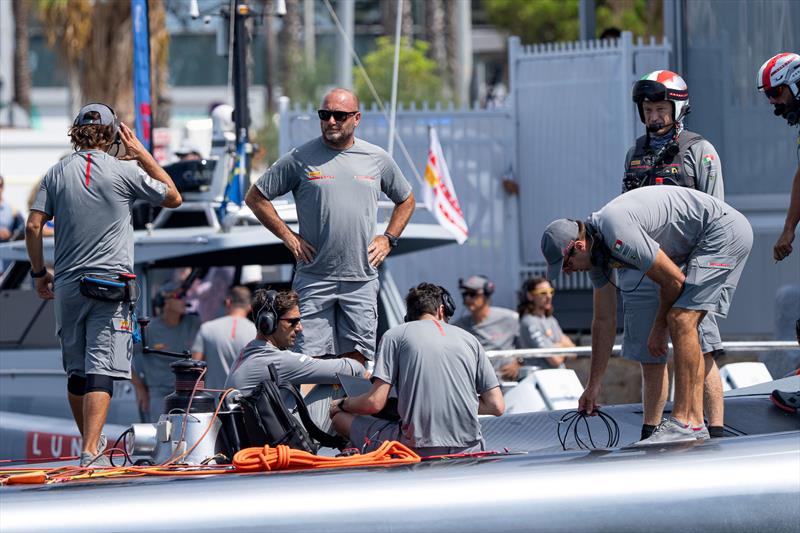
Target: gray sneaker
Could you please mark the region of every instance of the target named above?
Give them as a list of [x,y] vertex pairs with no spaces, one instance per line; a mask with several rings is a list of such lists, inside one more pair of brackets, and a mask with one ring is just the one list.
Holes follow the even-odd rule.
[[[700,438],[708,438],[708,433],[704,425],[703,430],[694,431],[691,427],[685,426],[671,416],[669,419],[661,423],[656,429],[652,436],[633,444],[633,446],[645,446],[676,442],[689,442],[694,441]],[[704,437],[697,434],[704,430],[705,434]]]
[[112,466],[108,457],[104,453],[107,446],[107,437],[103,434],[101,434],[98,440],[97,449],[97,454],[93,455],[88,452],[81,452],[80,457],[80,467],[110,467]]
[[705,424],[699,429],[693,429],[694,434],[697,440],[709,440],[711,437],[708,429]]

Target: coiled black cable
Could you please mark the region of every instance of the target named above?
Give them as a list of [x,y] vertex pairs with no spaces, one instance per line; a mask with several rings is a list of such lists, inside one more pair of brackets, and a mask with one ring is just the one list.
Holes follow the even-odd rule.
[[[133,429],[132,428],[128,428],[117,438],[112,448],[109,452],[109,461],[112,467],[115,467],[114,462],[114,453],[121,453],[124,457],[122,466],[124,467],[128,464],[134,464],[130,456],[127,451],[125,444],[125,438],[127,434],[132,433]],[[119,447],[120,443],[122,443],[122,448]]]
[[[596,417],[602,421],[606,429],[606,433],[607,437],[604,445],[598,446],[595,442],[589,423],[587,419],[595,417],[587,414],[581,411],[570,411],[564,414],[559,420],[557,428],[557,432],[558,438],[563,450],[567,450],[567,442],[571,433],[577,449],[583,449],[612,448],[618,446],[620,435],[620,430],[617,422],[609,415],[597,409],[596,411]],[[579,429],[582,421],[585,432],[585,436],[581,436]],[[588,443],[584,440],[588,438]],[[598,443],[602,442],[598,439]]]

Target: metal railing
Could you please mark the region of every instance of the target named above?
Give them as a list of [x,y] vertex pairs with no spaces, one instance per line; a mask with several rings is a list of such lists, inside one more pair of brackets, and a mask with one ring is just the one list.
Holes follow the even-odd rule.
[[[583,357],[591,356],[592,346],[575,346],[577,347],[556,348],[515,349],[511,350],[498,350],[486,351],[489,359],[496,359],[508,357],[517,357],[524,360],[547,356],[568,354]],[[736,353],[743,353],[760,352],[776,350],[800,350],[800,347],[796,341],[731,341],[723,343],[723,349],[727,354]],[[622,346],[618,344],[612,347],[612,355],[620,355]],[[668,348],[672,353],[672,343],[669,343]]]

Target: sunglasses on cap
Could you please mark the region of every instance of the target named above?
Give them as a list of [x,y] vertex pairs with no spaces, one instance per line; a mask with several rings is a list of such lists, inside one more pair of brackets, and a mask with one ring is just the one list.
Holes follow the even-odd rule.
[[281,321],[288,322],[290,326],[290,327],[294,328],[301,322],[302,318],[301,317],[297,317],[295,318],[280,318],[279,320]]
[[336,122],[342,122],[346,120],[350,117],[358,113],[358,111],[335,111],[319,109],[318,112],[318,116],[320,120],[324,121],[328,121],[332,116]]

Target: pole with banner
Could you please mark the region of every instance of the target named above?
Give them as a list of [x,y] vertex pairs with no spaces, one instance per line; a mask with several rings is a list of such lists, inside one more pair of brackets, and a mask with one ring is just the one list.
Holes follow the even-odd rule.
[[131,0],[131,10],[133,34],[133,73],[135,128],[137,136],[148,151],[152,152],[152,129],[153,125],[151,100],[149,18],[149,11],[148,0]]
[[430,145],[427,163],[424,176],[425,186],[423,197],[424,203],[428,209],[434,216],[439,224],[449,231],[455,238],[459,244],[463,244],[468,238],[468,227],[463,213],[459,204],[455,190],[436,130],[432,127],[429,127]]

